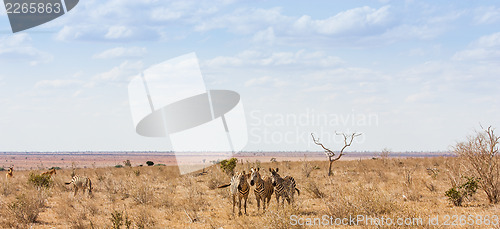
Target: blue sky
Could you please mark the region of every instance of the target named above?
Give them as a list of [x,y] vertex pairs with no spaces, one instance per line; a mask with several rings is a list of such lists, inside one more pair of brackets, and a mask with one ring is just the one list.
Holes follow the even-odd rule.
[[[135,133],[128,103],[127,86],[130,78],[149,66],[191,52],[196,52],[208,89],[230,89],[240,93],[247,117],[249,142],[245,150],[319,150],[308,137],[312,131],[327,145],[337,150],[341,144],[334,133],[358,131],[364,133],[350,150],[380,150],[386,147],[396,151],[411,151],[446,150],[482,124],[499,127],[500,98],[500,6],[492,1],[236,1],[229,0],[201,1],[117,0],[105,1],[90,0],[81,2],[67,14],[41,26],[12,35],[4,7],[0,7],[0,151],[171,150],[165,139],[140,137]],[[310,120],[326,118],[326,122],[315,123]],[[309,121],[293,122],[301,117]]]

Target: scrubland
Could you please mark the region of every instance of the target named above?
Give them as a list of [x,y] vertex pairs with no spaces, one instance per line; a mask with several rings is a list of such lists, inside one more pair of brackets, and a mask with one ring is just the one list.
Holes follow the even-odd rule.
[[[489,204],[484,193],[480,190],[460,207],[454,206],[443,193],[451,187],[452,171],[456,158],[412,158],[408,159],[394,158],[339,161],[334,163],[333,176],[327,176],[327,161],[270,162],[266,163],[252,160],[237,163],[236,171],[249,171],[251,167],[260,167],[262,175],[269,176],[268,167],[279,168],[280,174],[294,177],[301,192],[293,205],[285,204],[284,208],[278,207],[274,195],[266,212],[258,212],[252,186],[247,209],[248,215],[239,216],[233,213],[229,188],[221,189],[216,188],[230,181],[230,177],[221,171],[217,164],[206,168],[207,174],[194,173],[180,176],[174,166],[162,166],[91,168],[58,170],[48,188],[35,186],[28,182],[29,174],[44,171],[14,171],[14,178],[8,179],[3,175],[0,179],[0,228],[213,228],[321,228],[324,221],[310,221],[316,225],[300,225],[316,218],[323,220],[325,216],[341,219],[360,216],[394,220],[392,225],[373,225],[377,221],[367,222],[357,222],[353,225],[335,227],[364,228],[448,228],[445,223],[448,216],[448,224],[453,223],[453,216],[481,216],[483,225],[466,223],[452,228],[500,228],[491,217],[500,213],[499,205]],[[63,183],[70,181],[72,173],[89,177],[92,181],[93,195],[79,193],[73,197],[73,187]],[[423,225],[396,225],[399,218],[404,219],[422,219]],[[428,225],[429,219],[437,216],[440,225]],[[485,216],[490,217],[490,225],[484,225]]]

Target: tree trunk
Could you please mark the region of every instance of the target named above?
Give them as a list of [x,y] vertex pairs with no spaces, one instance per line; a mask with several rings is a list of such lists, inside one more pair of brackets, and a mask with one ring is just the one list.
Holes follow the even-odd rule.
[[332,161],[330,157],[329,160],[329,169],[328,176],[331,176],[332,174],[332,167],[333,159]]

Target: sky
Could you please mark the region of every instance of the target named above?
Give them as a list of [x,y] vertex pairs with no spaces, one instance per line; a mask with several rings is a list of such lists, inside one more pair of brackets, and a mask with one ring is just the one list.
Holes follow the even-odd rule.
[[196,52],[207,89],[224,89],[239,92],[246,116],[248,139],[244,151],[285,151],[322,150],[310,139],[313,132],[325,146],[338,151],[343,145],[343,139],[335,133],[362,133],[348,150],[355,151],[379,151],[386,148],[396,151],[446,151],[482,126],[500,127],[500,76],[500,5],[492,1],[288,1],[185,0],[181,1],[151,0],[82,0],[76,7],[63,16],[40,26],[13,34],[4,6],[0,6],[0,151],[128,151],[171,150],[173,146],[164,138],[149,138],[136,134],[128,99],[127,86],[132,77],[151,66],[191,52]]

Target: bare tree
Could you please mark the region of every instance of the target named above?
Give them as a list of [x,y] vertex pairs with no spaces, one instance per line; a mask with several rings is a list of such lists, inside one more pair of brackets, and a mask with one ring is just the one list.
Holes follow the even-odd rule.
[[499,150],[500,140],[499,136],[495,135],[494,130],[490,125],[487,129],[482,128],[482,131],[476,131],[476,136],[469,136],[466,141],[458,143],[454,148],[454,152],[459,156],[464,159],[466,165],[469,169],[470,173],[479,178],[479,187],[484,190],[490,203],[498,203],[500,200],[500,154]]
[[344,154],[344,150],[351,145],[355,137],[357,137],[361,135],[361,133],[357,133],[355,132],[351,134],[339,133],[335,133],[338,135],[342,135],[344,139],[344,145],[337,156],[334,152],[324,146],[319,140],[319,138],[317,139],[315,138],[313,133],[311,133],[312,138],[315,144],[316,144],[322,147],[325,151],[326,156],[328,157],[329,163],[328,176],[332,176],[332,163],[335,161],[339,160]]

